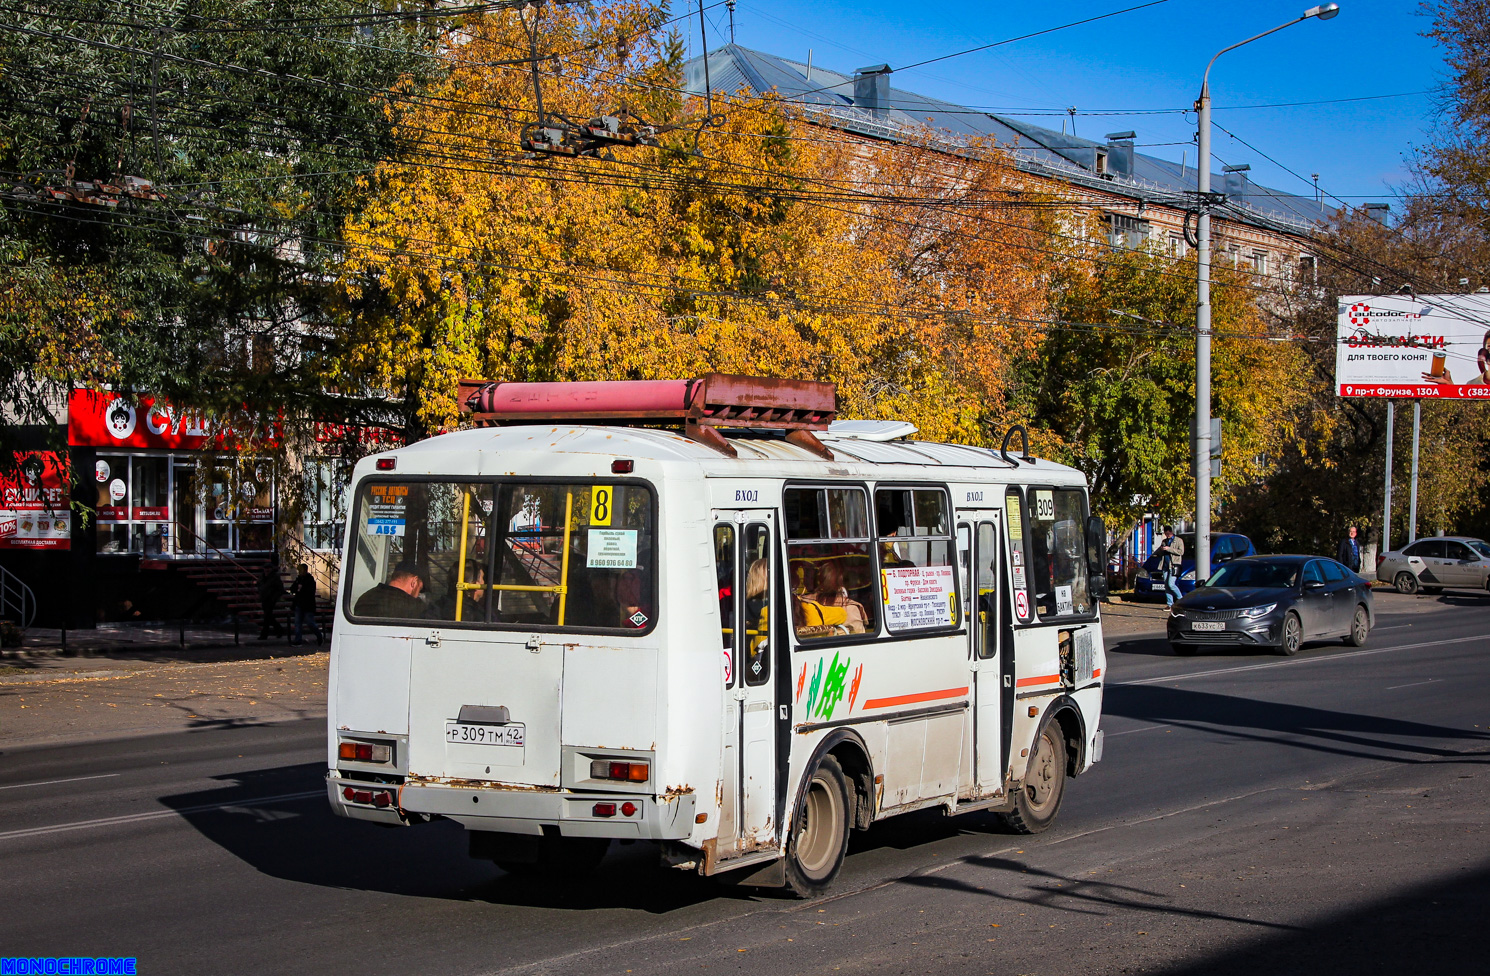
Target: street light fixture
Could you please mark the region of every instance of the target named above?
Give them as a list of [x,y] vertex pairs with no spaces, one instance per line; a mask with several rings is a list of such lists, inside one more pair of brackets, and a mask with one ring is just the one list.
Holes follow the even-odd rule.
[[1208,63],[1196,107],[1198,114],[1198,155],[1197,200],[1199,211],[1197,232],[1198,300],[1197,308],[1195,465],[1196,479],[1196,580],[1202,582],[1210,576],[1210,545],[1211,505],[1210,501],[1211,441],[1210,379],[1211,369],[1211,322],[1210,287],[1211,267],[1210,206],[1212,202],[1210,180],[1211,103],[1208,82],[1210,70],[1220,56],[1251,42],[1312,18],[1328,21],[1339,13],[1339,4],[1330,3],[1309,8],[1300,17],[1220,50]]

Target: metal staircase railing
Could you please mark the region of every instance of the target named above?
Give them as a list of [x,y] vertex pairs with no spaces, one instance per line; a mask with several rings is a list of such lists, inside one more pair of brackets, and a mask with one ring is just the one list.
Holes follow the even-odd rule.
[[36,611],[36,600],[34,592],[23,580],[3,567],[0,567],[0,618],[7,618],[14,614],[14,621],[21,631],[27,630],[34,620]]

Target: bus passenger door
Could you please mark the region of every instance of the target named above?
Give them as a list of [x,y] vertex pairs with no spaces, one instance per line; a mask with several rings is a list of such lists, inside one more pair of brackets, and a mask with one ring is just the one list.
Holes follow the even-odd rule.
[[774,845],[776,834],[776,702],[770,626],[775,612],[772,603],[779,563],[773,554],[771,512],[721,514],[715,525],[714,536],[722,628],[720,644],[724,658],[724,713],[720,823],[716,850],[720,859]]
[[1000,611],[1004,601],[1000,601],[997,568],[1000,556],[996,522],[981,521],[976,524],[973,554],[971,623],[974,727],[974,778],[977,795],[988,795],[1002,788],[1004,767],[1002,725],[1004,689],[1000,686],[1003,668],[999,659]]

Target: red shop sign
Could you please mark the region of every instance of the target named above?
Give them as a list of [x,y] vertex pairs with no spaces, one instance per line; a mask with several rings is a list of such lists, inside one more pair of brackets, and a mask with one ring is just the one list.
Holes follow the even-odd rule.
[[228,442],[243,437],[263,446],[277,446],[277,425],[270,424],[267,430],[254,429],[246,434],[226,427],[200,410],[180,408],[151,396],[136,397],[112,391],[71,390],[68,408],[68,436],[70,445],[109,448],[129,447],[198,450],[223,447]]

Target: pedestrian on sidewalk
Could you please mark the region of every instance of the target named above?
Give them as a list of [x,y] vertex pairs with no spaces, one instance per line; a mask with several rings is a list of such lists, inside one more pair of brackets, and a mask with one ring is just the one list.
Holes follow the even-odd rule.
[[316,619],[316,584],[307,563],[300,563],[298,574],[290,588],[293,629],[292,644],[299,645],[304,643],[303,637],[304,629],[307,623],[314,633],[318,647],[323,643],[324,635]]
[[1163,573],[1163,588],[1167,607],[1183,597],[1178,584],[1185,546],[1182,539],[1176,536],[1172,525],[1164,525],[1162,529],[1164,536],[1163,541],[1154,552],[1162,557],[1160,567]]
[[277,605],[280,598],[284,593],[284,585],[280,575],[279,556],[274,553],[260,575],[257,586],[261,603],[262,625],[258,640],[266,640],[272,635],[278,637],[285,635],[285,628],[281,626],[277,618]]
[[1347,536],[1341,541],[1337,553],[1337,560],[1348,568],[1354,573],[1359,573],[1361,568],[1361,552],[1357,527],[1353,525],[1348,528]]

